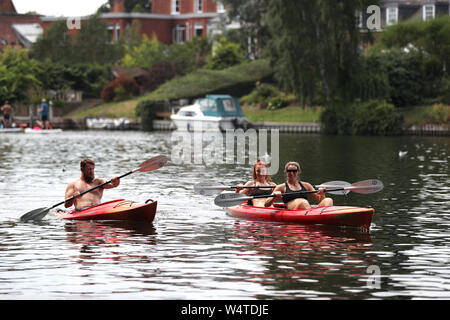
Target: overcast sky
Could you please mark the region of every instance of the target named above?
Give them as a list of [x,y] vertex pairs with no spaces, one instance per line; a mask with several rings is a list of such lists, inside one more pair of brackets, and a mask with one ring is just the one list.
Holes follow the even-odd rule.
[[98,8],[103,4],[107,2],[107,0],[12,0],[18,13],[25,13],[30,11],[34,11],[42,15],[55,16],[64,16],[68,17],[89,15],[95,13]]

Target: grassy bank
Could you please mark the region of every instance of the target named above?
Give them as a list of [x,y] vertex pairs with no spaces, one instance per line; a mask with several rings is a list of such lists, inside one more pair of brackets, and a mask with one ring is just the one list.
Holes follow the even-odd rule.
[[69,118],[82,119],[85,117],[95,117],[118,118],[122,118],[135,119],[136,117],[135,108],[139,101],[139,98],[118,102],[114,102],[101,104],[86,110],[81,111],[69,114],[64,117]]
[[245,115],[250,122],[319,122],[323,107],[310,107],[302,108],[298,106],[291,106],[280,109],[274,110],[270,110],[260,109],[256,106],[243,106],[242,108]]

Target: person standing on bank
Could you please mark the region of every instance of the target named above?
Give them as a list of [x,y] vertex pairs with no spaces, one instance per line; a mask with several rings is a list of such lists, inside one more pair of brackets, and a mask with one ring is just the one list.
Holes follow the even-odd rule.
[[267,199],[265,203],[266,206],[270,206],[275,199],[282,199],[285,204],[287,209],[294,210],[307,209],[312,208],[308,200],[308,196],[309,196],[318,202],[318,206],[333,206],[333,199],[325,197],[325,189],[320,188],[317,193],[302,194],[300,193],[295,194],[295,192],[302,191],[314,191],[315,189],[309,182],[299,181],[299,176],[301,172],[300,165],[296,162],[288,162],[285,166],[285,173],[287,177],[287,181],[283,184],[278,185],[273,192],[277,197]]
[[4,105],[1,107],[1,111],[3,114],[3,124],[5,128],[8,128],[10,126],[11,118],[12,108],[8,101],[6,101]]
[[75,210],[81,210],[84,208],[99,204],[102,198],[104,189],[110,189],[119,186],[121,180],[117,177],[113,177],[110,183],[104,186],[80,196],[81,193],[87,190],[106,182],[106,180],[101,178],[95,178],[95,163],[92,159],[85,158],[80,162],[81,178],[69,183],[66,189],[65,196],[65,200],[75,196],[75,199],[65,202],[65,207],[68,208],[75,204]]
[[48,129],[49,127],[49,122],[48,118],[49,114],[49,107],[47,103],[46,102],[46,98],[42,99],[42,102],[38,111],[40,115],[40,120],[42,124],[42,128],[44,129]]

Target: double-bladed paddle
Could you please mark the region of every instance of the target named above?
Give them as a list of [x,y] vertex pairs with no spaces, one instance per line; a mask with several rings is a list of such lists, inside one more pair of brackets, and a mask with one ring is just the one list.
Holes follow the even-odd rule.
[[[221,192],[229,190],[235,190],[239,187],[235,186],[226,186],[217,184],[207,183],[198,183],[194,185],[194,192],[198,194],[208,196],[218,194]],[[352,185],[348,182],[342,181],[330,181],[332,182],[327,182],[320,185],[316,186],[316,188],[339,188],[348,187]],[[262,188],[267,189],[274,188],[277,186],[241,186],[245,189],[256,188]],[[345,194],[351,191],[335,191],[334,195],[335,194]],[[334,192],[329,192],[332,193]]]
[[[20,221],[24,222],[32,220],[39,221],[43,219],[48,213],[52,209],[67,202],[75,199],[76,197],[81,196],[94,190],[102,187],[112,182],[110,180],[99,185],[89,189],[83,192],[76,196],[69,198],[50,207],[41,208],[33,210],[21,216]],[[167,158],[162,155],[158,155],[147,160],[141,163],[138,167],[133,170],[126,173],[118,177],[120,179],[133,173],[138,172],[148,172],[156,170],[164,166],[167,162]]]
[[[331,182],[317,186],[315,187],[325,188],[327,193],[338,194],[343,195],[351,191],[356,193],[365,194],[370,194],[375,193],[382,190],[384,186],[382,182],[374,179],[357,182],[352,184],[342,181],[337,181]],[[260,198],[265,198],[273,197],[277,196],[273,194],[267,195],[247,196],[243,194],[235,193],[222,193],[215,198],[214,202],[217,206],[224,207],[229,207],[238,205],[245,201]],[[301,191],[289,193],[289,195],[296,194],[306,194],[315,193],[319,190],[313,190],[311,191]],[[335,183],[334,186],[330,183]],[[336,185],[337,182],[340,186]]]

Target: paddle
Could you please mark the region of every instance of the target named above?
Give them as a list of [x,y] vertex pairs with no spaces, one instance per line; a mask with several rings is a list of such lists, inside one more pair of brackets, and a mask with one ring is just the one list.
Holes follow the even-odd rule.
[[[325,188],[327,193],[338,194],[345,194],[341,191],[351,191],[357,193],[364,194],[368,194],[375,193],[383,189],[383,185],[381,181],[373,179],[369,180],[366,180],[354,183],[348,186],[329,189]],[[275,194],[269,195],[247,196],[242,194],[234,193],[224,193],[217,196],[214,201],[217,206],[224,207],[229,207],[233,206],[238,205],[245,201],[260,198],[264,198],[275,197]],[[313,190],[311,191],[301,191],[290,193],[288,194],[306,194],[315,193],[319,190]],[[340,191],[342,193],[332,193]],[[343,181],[339,183],[343,184]],[[324,187],[321,184],[320,187]]]
[[[35,209],[23,215],[20,219],[20,221],[25,222],[30,220],[39,221],[43,219],[51,209],[63,204],[68,201],[71,201],[75,199],[75,197],[81,196],[94,190],[102,187],[112,182],[110,180],[106,182],[85,191],[76,196],[66,199],[63,201],[56,204],[51,207]],[[129,175],[136,172],[146,172],[153,171],[164,166],[167,162],[167,158],[162,155],[158,155],[147,160],[141,163],[138,167],[133,170],[126,173],[118,177],[120,179]]]
[[[214,195],[227,190],[233,190],[237,189],[237,186],[229,186],[217,185],[205,183],[198,183],[194,185],[194,192],[201,195]],[[242,186],[242,188],[274,188],[277,186]]]
[[[238,186],[228,186],[206,183],[198,183],[194,185],[194,192],[198,194],[208,196],[217,194],[224,191],[231,190],[236,190]],[[316,188],[341,188],[351,186],[351,184],[347,182],[343,181],[330,181],[332,182],[327,182],[323,184],[316,186]],[[242,186],[242,188],[274,188],[277,186]],[[343,194],[343,192],[346,194],[351,191],[344,191],[338,192],[340,191],[335,191],[337,192],[333,194]]]

